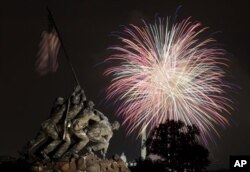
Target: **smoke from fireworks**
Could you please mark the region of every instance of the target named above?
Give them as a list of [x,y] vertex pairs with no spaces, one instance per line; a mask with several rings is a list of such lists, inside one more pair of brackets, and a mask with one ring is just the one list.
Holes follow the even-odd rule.
[[194,124],[199,127],[203,141],[207,141],[207,138],[211,138],[213,131],[217,134],[216,125],[223,126],[228,125],[228,121],[224,114],[229,114],[231,100],[225,96],[225,90],[230,87],[223,81],[225,74],[224,67],[227,66],[227,61],[224,57],[225,51],[215,46],[216,41],[212,38],[200,39],[206,28],[201,27],[200,23],[192,23],[189,18],[179,23],[174,24],[170,24],[169,20],[158,19],[154,24],[146,24],[145,21],[143,27],[132,25],[124,28],[124,32],[118,37],[122,44],[109,48],[115,52],[106,61],[119,62],[119,64],[109,68],[105,71],[105,75],[112,75],[113,78],[110,85],[107,90],[107,98],[116,100],[120,105],[116,113],[124,118],[123,124],[126,124],[129,134],[139,128],[139,134],[146,129],[150,130],[159,124],[164,122],[168,119],[173,120],[180,120],[187,124]]

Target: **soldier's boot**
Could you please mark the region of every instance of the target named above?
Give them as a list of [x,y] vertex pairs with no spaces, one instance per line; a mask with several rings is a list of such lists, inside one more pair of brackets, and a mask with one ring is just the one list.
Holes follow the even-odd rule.
[[86,145],[89,141],[90,140],[86,139],[81,141],[76,145],[74,146],[71,152],[72,152],[72,156],[79,158],[77,157],[79,157],[79,153]]
[[78,159],[79,157],[79,156],[78,152],[73,151],[72,154],[73,158],[74,158]]
[[107,143],[97,143],[97,144],[92,146],[93,151],[95,151],[95,152],[106,148],[107,147]]
[[93,154],[94,154],[93,149],[92,147],[87,147],[87,149],[88,153]]
[[48,154],[54,150],[55,150],[55,148],[63,141],[59,140],[53,140],[43,151],[47,154]]
[[65,142],[59,149],[53,157],[55,159],[60,159],[65,152],[66,152],[69,147],[71,143],[69,142]]
[[101,154],[103,159],[107,158],[106,157],[106,154],[104,150],[101,150]]
[[97,144],[93,146],[92,145],[92,150],[96,152],[97,151],[101,151],[102,158],[105,159],[106,158],[106,154],[107,150],[109,144],[107,143],[99,143]]
[[54,160],[59,160],[61,157],[61,155],[57,154],[56,153],[53,157]]
[[50,157],[48,156],[46,152],[42,151],[41,150],[41,154],[43,158],[43,160],[48,161],[50,161]]
[[78,152],[73,150],[74,149],[71,150],[66,152],[63,156],[63,157],[67,157],[71,159],[73,158],[76,159],[80,158],[79,157]]

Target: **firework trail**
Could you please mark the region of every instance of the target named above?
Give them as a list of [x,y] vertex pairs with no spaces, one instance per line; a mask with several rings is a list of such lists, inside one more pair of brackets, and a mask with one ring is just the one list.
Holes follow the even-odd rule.
[[227,65],[227,61],[224,57],[225,51],[215,46],[216,41],[212,38],[200,39],[206,29],[202,27],[198,22],[194,23],[188,18],[179,23],[174,24],[170,24],[169,20],[158,19],[152,24],[147,24],[143,21],[143,27],[132,25],[124,28],[124,32],[118,36],[121,44],[110,48],[114,52],[106,61],[119,62],[119,64],[109,68],[105,71],[105,75],[111,75],[113,78],[107,90],[107,100],[113,99],[120,105],[116,113],[124,118],[123,125],[127,125],[128,134],[139,129],[139,134],[146,129],[150,130],[159,124],[168,120],[182,120],[186,125],[195,124],[200,129],[202,140],[207,142],[208,138],[212,138],[212,133],[219,134],[215,126],[226,126],[229,124],[225,114],[229,114],[231,100],[227,98],[225,90],[230,87],[224,81],[225,72],[223,68]]

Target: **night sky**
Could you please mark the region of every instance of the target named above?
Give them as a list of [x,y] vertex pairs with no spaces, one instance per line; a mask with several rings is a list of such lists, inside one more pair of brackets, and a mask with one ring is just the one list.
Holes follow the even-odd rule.
[[[102,73],[109,64],[100,64],[111,52],[106,48],[118,42],[115,38],[111,36],[111,32],[121,30],[121,25],[136,24],[142,24],[141,19],[152,22],[156,15],[164,17],[174,15],[177,8],[181,6],[177,21],[187,17],[191,16],[193,21],[200,21],[203,25],[209,27],[208,33],[216,33],[212,36],[217,39],[221,46],[229,52],[230,66],[227,75],[231,82],[241,87],[234,93],[230,94],[235,100],[235,109],[232,113],[231,120],[231,126],[224,129],[220,128],[221,138],[216,138],[217,145],[213,144],[209,146],[212,161],[211,168],[228,168],[229,155],[250,155],[250,116],[249,112],[250,92],[250,75],[249,38],[250,5],[248,0],[242,1],[215,0],[204,1],[150,0],[152,1],[108,0],[103,1],[91,0],[87,1],[83,0],[57,1],[48,1],[62,37],[66,48],[78,75],[80,82],[86,93],[88,99],[93,100],[97,108],[108,116],[111,120],[118,119],[115,115],[114,107],[111,101],[107,104],[103,103],[105,89],[111,78],[104,77]],[[47,26],[47,14],[45,1],[26,0],[26,1],[15,0],[2,2],[0,6],[0,95],[0,155],[11,155],[15,156],[26,142],[34,137],[39,130],[41,122],[47,119],[54,99],[59,96],[69,97],[75,84],[75,82],[61,50],[59,54],[59,70],[55,73],[51,73],[43,77],[39,76],[35,71],[36,54],[41,33]],[[111,142],[109,154],[125,152],[129,160],[139,157],[140,141],[136,139],[136,135],[126,136],[124,129],[116,132]]]

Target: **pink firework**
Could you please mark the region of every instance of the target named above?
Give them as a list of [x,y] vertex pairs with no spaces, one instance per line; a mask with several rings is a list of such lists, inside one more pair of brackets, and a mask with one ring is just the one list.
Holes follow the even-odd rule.
[[224,114],[229,114],[231,100],[227,98],[225,90],[230,87],[223,81],[225,74],[224,68],[227,66],[227,61],[224,57],[225,51],[214,46],[216,42],[213,38],[200,39],[202,34],[206,28],[202,28],[200,23],[192,23],[189,18],[179,23],[173,24],[169,24],[169,20],[158,19],[154,24],[148,24],[144,23],[143,27],[132,25],[124,28],[124,32],[118,37],[122,44],[110,48],[114,52],[107,61],[118,62],[117,65],[109,68],[105,71],[105,75],[112,75],[113,78],[107,90],[107,98],[115,100],[120,105],[116,113],[124,118],[123,124],[127,124],[128,134],[136,130],[141,134],[145,130],[150,130],[159,124],[168,120],[182,120],[186,125],[195,124],[200,129],[202,140],[207,141],[214,131],[217,135],[218,133],[215,125],[224,126],[228,125],[228,121]]

